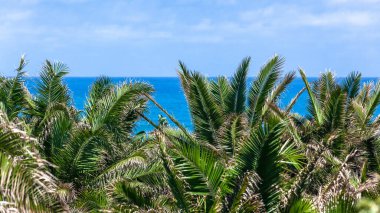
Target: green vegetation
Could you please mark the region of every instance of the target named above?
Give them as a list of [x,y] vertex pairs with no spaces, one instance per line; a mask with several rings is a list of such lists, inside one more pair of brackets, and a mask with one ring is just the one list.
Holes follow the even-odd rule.
[[[107,77],[98,78],[92,85],[83,113],[74,107],[67,87],[62,80],[69,69],[63,64],[46,61],[42,69],[35,97],[24,87],[26,61],[22,58],[13,78],[0,77],[0,211],[15,210],[22,212],[292,212],[379,212],[380,132],[380,118],[373,115],[380,102],[380,83],[360,84],[361,74],[352,72],[343,82],[338,83],[331,72],[323,73],[315,83],[309,83],[303,70],[298,70],[306,86],[285,108],[278,105],[280,97],[295,77],[295,72],[283,75],[282,70],[284,59],[275,55],[258,72],[255,81],[247,83],[250,58],[244,59],[231,79],[220,77],[213,81],[208,79],[198,72],[190,71],[181,61],[178,73],[189,106],[194,130],[189,132],[152,98],[153,88],[148,84],[136,82],[126,82],[116,85]],[[144,115],[148,101],[154,102],[176,126],[169,126],[166,118],[160,117],[160,123],[155,123]],[[302,91],[309,95],[308,115],[304,117],[291,110]],[[146,119],[155,129],[151,132],[135,134],[133,129],[139,119]]]

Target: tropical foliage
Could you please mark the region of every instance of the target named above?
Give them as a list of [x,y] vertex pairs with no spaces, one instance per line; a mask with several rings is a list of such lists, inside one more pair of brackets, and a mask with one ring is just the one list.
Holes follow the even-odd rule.
[[[375,114],[380,101],[380,83],[370,82],[363,83],[360,73],[353,72],[343,80],[335,78],[332,72],[325,72],[315,81],[309,82],[303,69],[298,70],[305,87],[286,105],[280,103],[282,97],[288,87],[296,77],[297,72],[283,73],[284,58],[275,55],[263,65],[252,82],[248,80],[250,57],[243,60],[231,78],[221,76],[211,80],[198,72],[190,70],[180,61],[178,73],[191,116],[193,127],[190,131],[180,123],[153,98],[153,88],[149,84],[131,81],[116,83],[106,77],[100,77],[91,85],[83,111],[75,109],[70,91],[64,80],[69,68],[60,62],[45,61],[32,96],[25,85],[26,75],[25,71],[26,61],[22,56],[14,77],[0,77],[0,211],[29,212],[292,212],[379,212],[380,134],[380,117]],[[293,107],[301,95],[308,95],[308,113],[304,116],[294,111]],[[166,117],[160,115],[158,123],[153,122],[146,114],[149,102],[157,106]],[[154,127],[154,131],[134,132],[139,120],[145,120]]]

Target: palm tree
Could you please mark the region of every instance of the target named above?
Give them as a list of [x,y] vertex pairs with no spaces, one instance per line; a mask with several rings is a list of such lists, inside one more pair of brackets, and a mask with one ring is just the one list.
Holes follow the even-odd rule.
[[16,71],[16,75],[12,78],[0,77],[0,109],[5,113],[5,117],[10,121],[14,121],[17,123],[20,119],[24,117],[26,110],[30,107],[31,101],[31,96],[29,92],[24,84],[25,80],[25,71],[23,70],[27,63],[23,55],[20,60],[19,64],[15,71]]
[[379,150],[378,119],[374,117],[375,109],[380,103],[380,88],[378,83],[375,87],[372,83],[360,86],[361,78],[359,73],[351,73],[342,83],[338,83],[331,72],[324,73],[311,87],[304,72],[301,68],[300,73],[309,96],[309,115],[303,117],[298,115],[281,112],[282,117],[286,114],[291,120],[301,138],[303,148],[308,160],[302,170],[296,177],[285,198],[285,209],[289,209],[294,205],[299,205],[299,202],[312,203],[315,209],[322,211],[332,212],[337,208],[345,207],[345,211],[340,212],[351,212],[359,198],[369,196],[369,197],[378,196],[378,175],[379,171],[378,156]]
[[[379,132],[380,116],[375,116],[380,100],[380,83],[362,83],[361,74],[354,72],[342,80],[335,78],[332,72],[323,73],[318,80],[309,83],[303,70],[298,69],[305,86],[285,107],[280,106],[281,96],[295,77],[295,71],[282,76],[283,57],[274,56],[261,68],[252,82],[248,83],[249,58],[244,58],[232,78],[220,77],[210,80],[198,72],[188,70],[184,63],[180,62],[178,72],[194,126],[192,131],[185,128],[152,97],[153,88],[148,84],[130,81],[116,84],[106,77],[100,77],[91,86],[84,111],[77,110],[73,105],[70,92],[63,79],[69,68],[62,63],[46,61],[36,86],[36,94],[31,95],[25,86],[25,59],[21,58],[15,77],[10,78],[0,77],[0,211],[45,212],[254,212],[353,212],[376,207],[368,200],[375,200],[379,195],[380,145]],[[172,128],[163,116],[159,116],[159,125],[144,115],[149,100],[159,107],[174,124],[176,128]],[[305,91],[309,98],[307,115],[300,115],[293,111],[293,106]],[[134,128],[142,117],[155,127],[155,131],[134,133]]]
[[[355,205],[360,197],[378,197],[378,164],[379,142],[378,129],[379,119],[374,117],[375,110],[380,102],[380,86],[372,83],[360,86],[361,76],[357,73],[350,74],[342,83],[338,83],[331,72],[324,73],[311,87],[302,69],[299,70],[305,86],[285,108],[280,108],[277,103],[281,94],[294,78],[294,73],[287,74],[278,84],[283,59],[276,56],[264,65],[248,90],[246,86],[249,58],[243,60],[234,76],[229,80],[224,77],[218,77],[215,81],[209,80],[197,72],[189,71],[181,62],[179,74],[188,103],[194,127],[194,133],[190,133],[156,102],[147,96],[170,117],[179,129],[175,130],[165,127],[155,126],[160,132],[161,156],[167,175],[167,183],[171,189],[173,198],[177,203],[178,208],[186,211],[223,212],[253,211],[258,212],[317,212],[351,212],[356,211]],[[304,117],[292,112],[292,108],[305,89],[309,96],[309,115]]]
[[[163,136],[159,137],[161,146],[161,156],[167,175],[167,181],[178,207],[186,211],[217,212],[258,211],[276,212],[279,208],[283,173],[289,169],[296,169],[302,156],[295,148],[292,138],[282,137],[286,129],[285,124],[271,112],[270,106],[277,103],[278,99],[287,86],[295,77],[294,73],[287,74],[281,80],[281,71],[284,59],[276,55],[268,61],[260,70],[257,77],[247,90],[247,77],[250,58],[245,58],[238,68],[234,76],[229,80],[225,77],[218,77],[216,81],[209,80],[197,72],[189,71],[181,61],[179,74],[188,103],[194,127],[194,133],[189,132],[164,110],[167,114],[180,129],[174,130],[167,128],[155,127],[161,130]],[[148,97],[160,107],[158,103],[148,96]]]
[[18,128],[16,123],[10,122],[6,112],[0,109],[0,189],[0,210],[5,212],[17,210],[24,212],[52,212],[62,210],[57,193],[57,180],[48,170],[49,162],[42,158],[38,150],[38,144],[36,139],[31,137],[28,133]]
[[[143,83],[125,82],[119,85],[113,84],[109,78],[101,77],[94,83],[90,91],[83,117],[78,119],[78,112],[70,104],[68,93],[62,79],[63,75],[60,70],[63,66],[53,65],[52,76],[45,79],[39,86],[41,93],[35,101],[41,103],[47,103],[51,100],[51,105],[56,107],[49,107],[49,104],[36,107],[45,118],[36,120],[41,124],[42,130],[40,139],[43,143],[46,156],[54,165],[53,172],[61,182],[61,191],[67,194],[76,194],[79,201],[67,200],[77,208],[87,210],[107,208],[127,208],[122,201],[116,203],[111,199],[107,199],[107,205],[94,207],[88,204],[93,202],[97,203],[97,197],[88,196],[90,192],[110,195],[121,196],[120,186],[123,190],[128,186],[130,190],[138,190],[137,182],[144,183],[140,179],[158,175],[162,172],[157,165],[150,163],[153,158],[148,141],[141,135],[133,135],[133,129],[141,113],[145,111],[146,101],[140,94],[153,92],[149,85]],[[132,203],[141,201],[134,195],[128,194],[124,196],[126,200],[133,199]],[[56,94],[54,88],[61,92],[56,99],[51,99],[51,94]],[[43,112],[45,108],[53,110],[49,113]],[[33,114],[38,118],[38,113]],[[41,76],[45,76],[44,70]],[[51,114],[50,118],[45,117]]]
[[[33,162],[46,161],[43,167],[54,182],[55,192],[54,198],[65,211],[86,210],[100,210],[104,207],[108,209],[117,209],[135,207],[143,204],[138,196],[145,196],[150,193],[143,191],[150,187],[152,197],[162,191],[159,185],[155,186],[152,181],[158,182],[161,173],[160,164],[154,163],[154,150],[145,134],[134,135],[133,130],[137,122],[146,109],[146,99],[141,95],[150,93],[154,90],[147,84],[136,82],[126,82],[116,85],[108,78],[104,77],[99,78],[92,86],[86,105],[85,112],[81,114],[73,105],[69,90],[63,79],[68,72],[68,67],[62,63],[46,61],[42,69],[40,77],[36,85],[36,94],[32,97],[24,85],[24,68],[26,63],[23,57],[17,70],[17,75],[13,78],[1,78],[0,87],[2,118],[5,122],[10,123],[25,133],[26,137],[34,138],[33,152],[38,153],[32,156],[37,160],[25,160]],[[97,201],[95,196],[93,201],[88,195],[91,190],[99,194],[106,193],[109,204],[98,209],[90,208],[90,203]],[[5,167],[20,162],[2,157]],[[14,140],[6,131],[3,139]],[[31,153],[26,148],[19,151],[16,158],[24,152]],[[17,204],[18,209],[31,207]],[[29,191],[33,196],[37,192]],[[24,190],[25,196],[30,195]],[[7,169],[11,172],[16,169]],[[5,148],[8,143],[4,142]],[[4,156],[8,155],[3,151]]]

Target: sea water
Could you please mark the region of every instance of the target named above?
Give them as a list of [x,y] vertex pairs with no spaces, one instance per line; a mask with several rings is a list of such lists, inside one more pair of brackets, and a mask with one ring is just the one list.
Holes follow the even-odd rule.
[[[175,77],[135,77],[131,78],[121,77],[115,77],[111,78],[114,83],[120,83],[124,81],[138,81],[147,83],[153,86],[155,91],[153,96],[157,102],[161,105],[184,126],[189,129],[193,129],[188,106],[183,91],[181,87],[179,78]],[[96,77],[66,77],[64,80],[68,87],[73,98],[73,103],[79,110],[83,110],[91,85],[96,79]],[[288,87],[279,100],[279,105],[285,107],[291,100],[304,86],[304,84],[301,78],[296,78]],[[300,97],[294,106],[292,111],[303,115],[307,115],[308,97],[306,90]],[[158,115],[164,115],[153,103],[149,103],[148,111],[146,113],[147,117],[158,123]],[[36,94],[36,83],[39,79],[31,77],[27,79],[26,84],[32,94]],[[145,121],[141,120],[137,124],[135,131],[150,130],[154,128]],[[376,78],[363,78],[363,82],[376,81]],[[308,78],[309,82],[315,81],[317,78]],[[249,77],[248,82],[248,86],[254,79]],[[175,125],[168,119],[171,126]],[[344,80],[343,78],[339,78],[338,81]]]

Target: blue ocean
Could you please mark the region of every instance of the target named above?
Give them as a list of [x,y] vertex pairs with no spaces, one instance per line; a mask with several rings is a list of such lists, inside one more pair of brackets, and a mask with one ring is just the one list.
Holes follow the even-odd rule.
[[[131,78],[119,77],[110,78],[117,84],[126,80],[139,81],[149,83],[154,87],[155,91],[153,95],[156,100],[182,124],[187,128],[192,129],[192,125],[188,107],[181,87],[179,78],[175,77],[137,77]],[[83,110],[91,84],[96,80],[96,77],[68,77],[64,79],[72,94],[74,104],[78,109]],[[304,86],[304,84],[301,78],[296,78],[291,84],[283,95],[280,100],[280,106],[286,106],[290,101]],[[304,92],[295,105],[293,111],[303,115],[307,114],[307,101],[308,97],[306,92]],[[164,115],[161,111],[151,103],[149,103],[149,111],[146,113],[149,118],[157,122],[159,114]],[[27,87],[28,87],[33,95],[36,91],[35,86],[39,78],[28,78],[26,82]],[[137,124],[136,131],[154,129],[146,121],[141,121]],[[376,81],[378,78],[363,78],[363,82]],[[317,78],[309,78],[310,82],[315,81]],[[252,82],[253,78],[248,79],[248,83]]]

